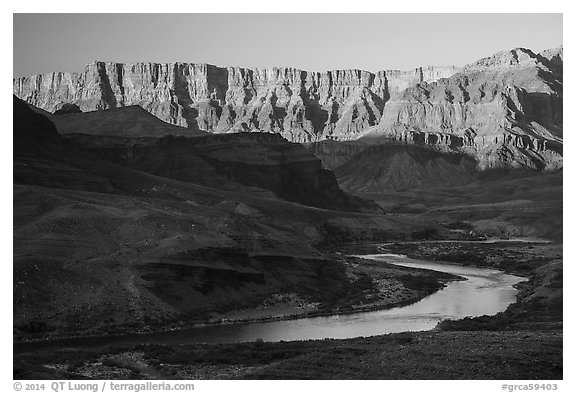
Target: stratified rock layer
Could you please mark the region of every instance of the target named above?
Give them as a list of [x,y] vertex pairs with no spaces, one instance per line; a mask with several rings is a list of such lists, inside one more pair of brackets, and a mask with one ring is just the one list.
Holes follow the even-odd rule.
[[310,72],[292,68],[249,69],[234,67],[223,68],[204,64],[174,63],[165,64],[149,63],[128,64],[96,62],[88,65],[83,73],[54,73],[13,79],[13,91],[16,96],[40,108],[53,112],[66,104],[76,104],[83,112],[137,105],[166,122],[191,129],[191,133],[199,130],[217,133],[242,132],[265,132],[276,133],[293,142],[315,142],[325,140],[349,141],[361,138],[365,143],[378,144],[391,142],[424,145],[438,150],[465,153],[476,160],[478,169],[505,167],[525,167],[542,170],[554,170],[562,167],[563,48],[552,49],[536,54],[527,49],[517,48],[482,59],[461,69],[453,67],[433,67],[417,68],[411,71],[382,71],[375,73],[358,70],[341,70],[322,72]]
[[328,139],[353,140],[365,129],[378,123],[386,101],[415,83],[428,82],[451,75],[458,70],[454,67],[437,67],[417,68],[411,71],[381,71],[376,74],[359,70],[341,70],[322,72],[310,72],[292,68],[250,69],[234,67],[222,68],[205,64],[171,63],[167,64],[147,63],[128,64],[96,62],[87,65],[83,73],[53,73],[13,79],[13,91],[16,96],[35,106],[53,112],[68,103],[76,104],[83,112],[137,105],[170,124],[219,133],[245,131],[261,131],[278,133],[290,141],[307,142]]
[[561,54],[550,52],[547,56],[535,54],[529,50],[519,48],[511,51],[501,52],[465,67],[462,72],[433,83],[420,83],[408,88],[386,103],[381,120],[377,126],[367,132],[362,140],[380,144],[385,140],[429,145],[442,150],[454,150],[466,153],[477,159],[479,169],[499,167],[528,167],[538,169],[556,169],[562,166],[562,103],[563,87],[561,71]]

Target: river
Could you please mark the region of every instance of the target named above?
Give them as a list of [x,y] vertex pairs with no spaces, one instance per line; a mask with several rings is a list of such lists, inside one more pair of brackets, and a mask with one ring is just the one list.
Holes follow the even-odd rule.
[[[136,335],[113,337],[100,337],[66,340],[58,345],[77,347],[93,347],[147,343],[165,344],[218,343],[227,343],[253,341],[260,339],[268,342],[331,338],[349,338],[410,331],[420,331],[433,329],[442,319],[459,319],[470,316],[493,315],[504,310],[515,301],[517,291],[513,286],[526,278],[510,275],[494,269],[413,260],[400,255],[388,254],[375,254],[358,256],[405,266],[439,271],[461,276],[466,280],[449,282],[446,287],[411,305],[384,310],[342,315],[231,325],[210,326],[146,335]],[[41,347],[51,346],[49,342],[31,344],[15,345],[15,351]]]

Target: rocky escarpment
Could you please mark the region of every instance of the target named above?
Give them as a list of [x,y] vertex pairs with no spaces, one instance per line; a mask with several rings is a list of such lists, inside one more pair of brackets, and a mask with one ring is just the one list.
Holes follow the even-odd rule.
[[450,77],[431,83],[420,83],[408,88],[387,102],[378,125],[367,132],[363,139],[367,142],[378,143],[388,140],[427,145],[443,150],[454,150],[466,153],[477,159],[479,169],[499,167],[526,167],[538,169],[554,169],[562,167],[562,107],[563,83],[561,71],[562,52],[539,55],[520,47],[511,51],[501,52],[468,65],[460,72]]
[[312,72],[291,68],[250,69],[235,67],[224,68],[205,64],[173,63],[140,63],[132,64],[93,62],[80,73],[66,73],[60,72],[13,79],[13,94],[37,107],[53,112],[66,104],[76,104],[83,112],[138,105],[162,120],[175,125],[212,132],[264,131],[278,133],[290,141],[307,142],[328,139],[346,140],[354,139],[367,128],[376,125],[381,117],[385,102],[413,84],[432,81],[449,76],[458,71],[455,67],[422,67],[407,71],[382,71],[375,73],[358,70],[341,70],[322,72]]

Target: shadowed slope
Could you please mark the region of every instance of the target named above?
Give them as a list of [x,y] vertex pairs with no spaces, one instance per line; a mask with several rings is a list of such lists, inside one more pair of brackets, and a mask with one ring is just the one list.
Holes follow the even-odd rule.
[[[14,315],[15,338],[20,339],[94,333],[131,332],[178,326],[218,318],[228,311],[257,305],[278,294],[286,294],[313,305],[304,310],[331,309],[347,296],[352,285],[341,259],[330,258],[317,248],[318,244],[393,236],[410,237],[417,227],[412,223],[388,217],[319,209],[277,199],[264,189],[249,188],[239,183],[233,192],[154,175],[106,161],[103,152],[85,150],[73,141],[60,138],[50,121],[15,98],[14,105]],[[230,152],[229,162],[246,160],[250,153],[242,155],[242,147],[223,149]],[[206,156],[223,146],[206,140],[201,150]],[[157,161],[149,159],[150,168],[164,161],[162,153],[149,152]],[[168,139],[162,142],[175,149],[182,141]],[[274,158],[274,151],[263,149]],[[251,159],[263,161],[260,155]]]
[[414,146],[398,145],[381,145],[375,147],[371,147],[356,155],[351,160],[335,169],[335,173],[341,186],[347,191],[357,193],[372,193],[387,190],[394,190],[451,186],[464,184],[468,183],[474,179],[476,162],[463,154],[456,154],[442,153]]
[[178,136],[189,136],[187,137],[207,135],[206,133],[193,128],[184,128],[167,123],[150,114],[139,106],[132,106],[110,109],[106,111],[98,111],[78,113],[70,113],[50,116],[50,118],[55,124],[60,134],[82,133],[86,134],[106,136],[145,137],[160,137],[169,135]]
[[271,191],[267,196],[275,195],[280,198],[312,206],[341,210],[378,210],[373,203],[346,195],[340,188],[332,172],[321,168],[321,162],[299,144],[289,143],[277,134],[244,133],[240,134],[214,135],[201,138],[181,138],[168,137],[161,139],[143,139],[103,138],[81,135],[69,136],[86,149],[118,164],[161,176],[228,190],[260,192],[257,188]]

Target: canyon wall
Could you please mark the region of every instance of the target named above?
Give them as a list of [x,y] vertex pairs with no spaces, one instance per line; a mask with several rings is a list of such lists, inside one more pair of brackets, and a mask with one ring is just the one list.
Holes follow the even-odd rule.
[[502,167],[526,167],[543,170],[553,170],[562,167],[563,124],[563,48],[552,49],[536,54],[528,49],[518,48],[484,58],[461,69],[454,67],[421,67],[408,71],[381,71],[374,73],[358,70],[341,70],[322,72],[312,72],[291,68],[250,69],[235,67],[224,68],[205,64],[173,63],[166,64],[150,63],[125,64],[97,62],[89,64],[82,73],[53,73],[13,79],[13,91],[16,96],[37,107],[53,112],[68,104],[77,105],[83,112],[138,105],[165,122],[190,129],[191,134],[200,130],[215,133],[246,132],[265,132],[276,133],[293,142],[343,141],[360,140],[367,144],[400,143],[424,145],[434,149],[467,154],[477,160],[479,169]]
[[13,94],[37,107],[53,112],[70,103],[76,104],[82,111],[93,111],[133,105],[138,105],[162,120],[171,124],[217,133],[253,131],[277,132],[290,141],[309,142],[327,139],[345,140],[354,139],[367,128],[376,125],[381,117],[385,102],[413,84],[432,81],[452,74],[458,70],[454,67],[428,67],[405,71],[381,71],[376,74],[359,70],[341,70],[322,72],[310,72],[292,68],[251,69],[235,67],[223,68],[205,64],[173,63],[166,64],[150,63],[127,64],[96,62],[87,65],[82,73],[55,73],[16,78],[13,82]]

